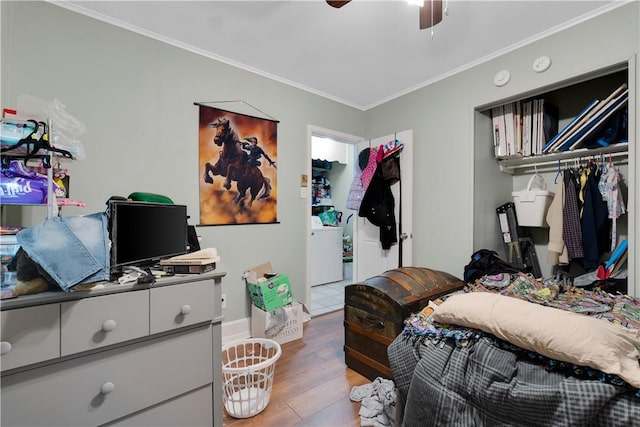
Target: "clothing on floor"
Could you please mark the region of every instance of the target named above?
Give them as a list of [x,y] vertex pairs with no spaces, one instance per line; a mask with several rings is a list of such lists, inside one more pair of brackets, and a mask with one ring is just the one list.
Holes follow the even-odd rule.
[[353,387],[350,393],[350,398],[352,401],[361,402],[361,408],[359,414],[361,417],[361,426],[370,426],[377,427],[390,426],[394,425],[395,410],[396,402],[396,390],[394,382],[391,380],[378,377],[371,383]]

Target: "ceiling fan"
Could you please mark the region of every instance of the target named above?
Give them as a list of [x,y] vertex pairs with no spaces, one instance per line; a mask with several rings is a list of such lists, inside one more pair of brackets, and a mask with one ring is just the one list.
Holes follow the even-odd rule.
[[[442,21],[442,0],[424,0],[420,10],[419,21],[420,29],[427,29],[437,24]],[[337,1],[325,0],[329,5],[335,8],[340,8],[350,2],[352,0]]]

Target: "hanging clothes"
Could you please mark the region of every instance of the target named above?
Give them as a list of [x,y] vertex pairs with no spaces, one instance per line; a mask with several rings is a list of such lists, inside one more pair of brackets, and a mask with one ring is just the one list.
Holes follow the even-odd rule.
[[569,263],[568,251],[563,239],[563,212],[565,201],[565,189],[564,180],[560,179],[558,183],[555,195],[547,212],[546,220],[549,225],[549,239],[547,259],[550,265],[565,265]]
[[611,221],[611,239],[610,251],[614,251],[617,245],[617,219],[622,215],[626,213],[626,209],[619,185],[621,179],[610,158],[599,181],[598,188],[603,199],[607,203],[608,217]]
[[394,244],[398,242],[396,230],[395,205],[394,197],[389,182],[384,179],[381,163],[378,165],[369,185],[366,190],[358,214],[361,217],[365,217],[374,225],[380,227],[380,241],[384,250],[388,249]]
[[356,169],[353,180],[348,193],[346,207],[352,210],[358,211],[360,207],[362,199],[364,196],[365,190],[362,183],[362,170],[358,164],[356,164],[355,169]]
[[579,211],[580,209],[578,202],[578,189],[574,173],[571,169],[564,172],[565,194],[565,199],[563,213],[563,229],[562,234],[564,242],[567,248],[568,254],[570,260],[579,259],[584,256],[583,250]]
[[610,233],[607,204],[603,200],[598,187],[600,176],[598,169],[594,165],[590,165],[582,175],[586,178],[585,182],[583,195],[584,199],[584,203],[582,211],[581,225],[584,257],[583,256],[582,264],[585,269],[590,270],[597,268],[599,264],[599,257],[605,253],[610,247],[609,237]]
[[[378,158],[378,149],[374,147],[372,148],[367,148],[360,152],[359,159],[361,164],[362,174],[362,182],[363,188],[366,193],[368,187],[374,175],[378,165],[377,156]],[[366,163],[364,160],[366,157]],[[362,166],[363,162],[365,166]]]

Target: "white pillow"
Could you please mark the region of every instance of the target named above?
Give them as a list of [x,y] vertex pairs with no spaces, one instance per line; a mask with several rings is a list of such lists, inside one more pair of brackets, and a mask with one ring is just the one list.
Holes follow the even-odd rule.
[[541,305],[494,293],[479,292],[449,296],[433,313],[433,319],[441,323],[452,324],[479,329],[492,334],[519,347],[536,352],[550,358],[600,370],[606,373],[618,375],[636,389],[640,387],[640,331],[628,329],[614,324],[604,319],[598,319],[575,313]]

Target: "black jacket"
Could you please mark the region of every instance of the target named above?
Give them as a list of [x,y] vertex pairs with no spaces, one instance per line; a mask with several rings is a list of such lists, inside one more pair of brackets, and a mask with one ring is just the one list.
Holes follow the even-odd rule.
[[396,220],[394,211],[395,207],[395,202],[389,182],[384,178],[382,170],[381,164],[378,165],[372,179],[364,194],[358,214],[361,217],[365,217],[374,225],[380,227],[380,241],[384,250],[389,249],[392,245],[397,243]]

